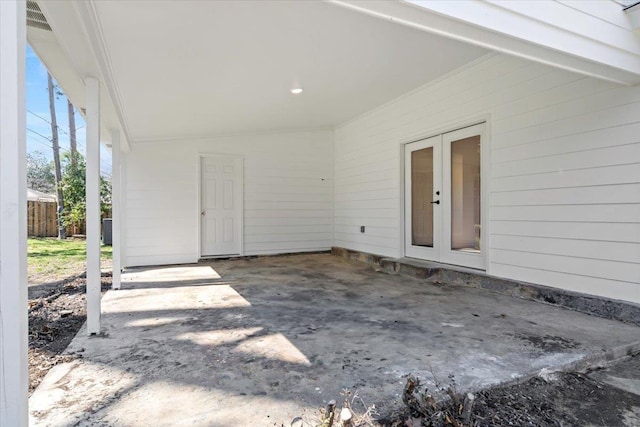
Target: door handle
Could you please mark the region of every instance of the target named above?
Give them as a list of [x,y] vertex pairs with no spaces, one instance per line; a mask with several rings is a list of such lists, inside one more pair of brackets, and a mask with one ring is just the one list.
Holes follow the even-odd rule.
[[430,202],[432,204],[438,204],[439,206],[440,202],[441,201],[438,200]]
[[205,211],[201,211],[201,216],[205,216]]

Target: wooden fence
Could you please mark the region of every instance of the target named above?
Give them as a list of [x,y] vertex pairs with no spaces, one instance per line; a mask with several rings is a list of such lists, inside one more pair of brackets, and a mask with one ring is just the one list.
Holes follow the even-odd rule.
[[[31,201],[27,201],[27,227],[28,237],[58,237],[57,220],[57,202]],[[83,223],[76,226],[68,225],[66,229],[66,234],[69,238],[74,235],[84,235],[86,225]],[[101,215],[102,218],[111,218],[111,210]]]
[[27,231],[29,237],[54,237],[58,235],[57,226],[57,202],[27,201]]

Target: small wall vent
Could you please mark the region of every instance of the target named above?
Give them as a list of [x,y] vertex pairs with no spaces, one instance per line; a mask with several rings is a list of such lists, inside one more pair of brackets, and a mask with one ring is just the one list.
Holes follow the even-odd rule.
[[27,6],[26,10],[27,18],[27,26],[29,26],[49,31],[52,31],[44,15],[38,5],[35,1],[27,1]]

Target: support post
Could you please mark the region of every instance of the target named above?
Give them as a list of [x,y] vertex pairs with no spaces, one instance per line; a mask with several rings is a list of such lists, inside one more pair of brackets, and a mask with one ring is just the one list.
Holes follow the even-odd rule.
[[121,259],[121,171],[121,154],[120,133],[118,130],[112,131],[112,228],[113,235],[112,244],[112,270],[112,289],[120,289],[121,283],[121,270],[122,266]]
[[25,90],[26,10],[26,1],[0,1],[0,216],[0,426],[27,426],[28,422],[27,301],[27,257],[26,172],[26,119]]
[[100,334],[100,325],[101,307],[100,303],[101,293],[101,281],[100,260],[101,238],[100,191],[100,83],[96,78],[87,77],[85,81],[86,89],[86,236],[87,252],[86,257],[87,267],[86,284],[87,300],[87,333],[91,335]]
[[130,151],[129,144],[121,140],[120,165],[119,171],[120,175],[120,196],[119,200],[120,208],[120,213],[119,217],[120,225],[120,243],[119,247],[120,253],[120,263],[121,270],[127,267],[127,215],[126,217],[127,209],[127,162],[128,154]]

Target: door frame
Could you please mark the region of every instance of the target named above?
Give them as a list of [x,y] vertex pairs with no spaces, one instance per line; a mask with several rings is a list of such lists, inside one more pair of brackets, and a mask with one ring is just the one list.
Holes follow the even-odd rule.
[[[198,259],[203,259],[202,248],[202,222],[201,217],[202,205],[202,160],[205,158],[223,158],[239,160],[240,170],[239,174],[240,178],[239,188],[241,193],[240,196],[240,214],[239,218],[240,224],[239,239],[240,247],[239,254],[234,257],[244,256],[244,203],[244,157],[240,155],[236,155],[212,153],[199,153],[197,157],[197,209],[195,213],[197,224],[197,249]],[[203,257],[207,259],[218,258],[227,258],[231,256],[223,255],[219,256],[211,255],[206,255]]]
[[[417,133],[412,136],[403,138],[399,141],[400,156],[400,238],[401,256],[412,258],[407,252],[407,212],[406,187],[406,177],[409,166],[405,160],[406,146],[412,143],[473,127],[479,125],[483,125],[481,136],[481,236],[483,261],[482,266],[468,267],[483,270],[489,274],[490,267],[490,238],[491,234],[490,205],[489,207],[491,186],[490,179],[490,152],[491,138],[490,115],[486,114],[461,122],[456,122],[428,131]],[[442,174],[442,162],[439,167]],[[448,262],[439,260],[435,262]]]

